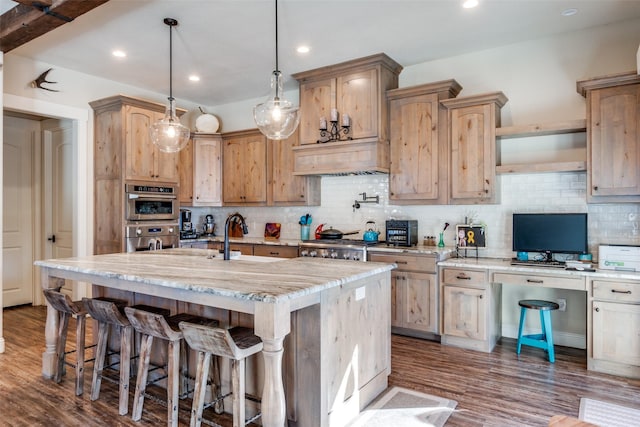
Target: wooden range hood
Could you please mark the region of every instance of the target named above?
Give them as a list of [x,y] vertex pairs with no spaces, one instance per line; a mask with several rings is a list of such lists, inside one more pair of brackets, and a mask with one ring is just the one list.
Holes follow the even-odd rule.
[[[298,131],[300,145],[293,147],[294,167],[294,175],[353,175],[389,173],[390,162],[388,109],[386,97],[386,90],[398,88],[398,79],[402,66],[385,54],[381,53],[292,75],[300,83],[300,101],[301,119]],[[337,125],[342,125],[343,114],[350,117],[349,140],[334,140],[320,143],[320,122],[326,124],[331,116],[336,116]]]

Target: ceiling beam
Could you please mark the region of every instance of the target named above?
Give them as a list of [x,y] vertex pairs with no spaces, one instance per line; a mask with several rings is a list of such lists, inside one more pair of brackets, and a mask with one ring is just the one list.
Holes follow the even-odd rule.
[[108,0],[14,0],[20,3],[0,16],[0,51],[6,53],[44,34],[109,1]]

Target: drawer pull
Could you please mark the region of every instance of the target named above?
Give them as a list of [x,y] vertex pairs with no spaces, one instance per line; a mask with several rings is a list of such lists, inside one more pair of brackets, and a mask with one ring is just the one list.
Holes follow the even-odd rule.
[[526,281],[529,283],[537,283],[541,284],[544,283],[543,280],[535,279],[527,279]]
[[613,289],[611,291],[612,293],[629,294],[633,293],[630,291],[632,290],[621,291]]
[[457,275],[456,278],[462,280],[469,280],[472,278],[463,274],[459,274],[461,275]]
[[408,262],[406,261],[401,261],[395,260],[394,263],[399,264],[408,264]]
[[271,252],[273,251],[269,252],[271,256],[272,255],[279,255],[279,252]]

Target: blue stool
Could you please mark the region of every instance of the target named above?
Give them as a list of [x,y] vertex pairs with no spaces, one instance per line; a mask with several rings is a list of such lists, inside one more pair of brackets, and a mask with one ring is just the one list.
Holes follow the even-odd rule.
[[[551,319],[550,315],[552,310],[556,310],[560,307],[557,303],[543,300],[520,300],[518,304],[521,308],[517,347],[517,354],[520,354],[522,345],[526,345],[544,349],[548,354],[549,362],[554,363],[555,361],[553,337]],[[540,318],[542,334],[523,335],[525,320],[527,309],[540,310]]]

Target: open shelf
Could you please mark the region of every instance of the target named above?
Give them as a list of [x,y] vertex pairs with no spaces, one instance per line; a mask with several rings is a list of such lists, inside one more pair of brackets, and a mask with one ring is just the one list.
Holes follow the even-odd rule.
[[[496,128],[496,138],[505,139],[567,134],[586,132],[586,119],[573,120],[553,123],[512,126]],[[567,172],[586,172],[586,162],[582,160],[576,160],[574,161],[555,161],[532,163],[519,163],[500,165],[496,166],[496,174],[523,173]]]
[[586,172],[586,161],[569,161],[567,162],[549,162],[541,163],[500,165],[496,166],[496,174],[522,173],[534,173],[557,172]]
[[545,124],[535,124],[504,127],[496,128],[496,136],[503,139],[550,135],[559,134],[586,132],[586,119],[578,119],[569,121]]

